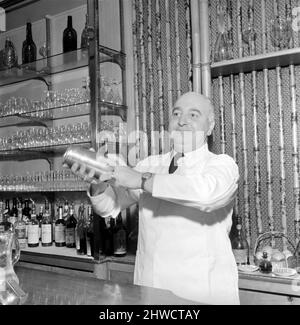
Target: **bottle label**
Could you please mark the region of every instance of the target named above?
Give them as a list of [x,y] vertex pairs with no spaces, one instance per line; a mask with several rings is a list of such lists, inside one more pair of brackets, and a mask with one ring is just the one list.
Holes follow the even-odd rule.
[[37,225],[29,225],[28,228],[28,244],[35,244],[39,242],[39,226]]
[[66,241],[65,230],[65,226],[61,224],[57,225],[55,225],[55,242],[58,243],[65,243]]
[[18,239],[18,240],[20,248],[21,249],[25,249],[27,245],[27,243],[26,238],[22,238]]
[[20,242],[20,239],[25,239],[26,237],[26,228],[25,223],[24,225],[18,226],[15,228],[15,232],[18,239]]
[[52,242],[52,225],[50,224],[42,224],[41,229],[42,234],[41,235],[41,239],[43,244],[48,244]]
[[74,244],[75,242],[75,229],[73,228],[66,228],[66,244]]
[[239,265],[240,264],[247,264],[247,249],[233,249],[233,253],[237,264]]

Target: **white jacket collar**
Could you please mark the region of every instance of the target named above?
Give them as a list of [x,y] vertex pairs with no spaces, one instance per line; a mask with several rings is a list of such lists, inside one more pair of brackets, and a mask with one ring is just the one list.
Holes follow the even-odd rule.
[[[195,163],[207,158],[207,156],[209,152],[207,143],[204,143],[201,147],[195,150],[190,152],[184,153],[184,157],[178,159],[178,165],[185,164],[183,165],[190,166],[195,164]],[[174,157],[177,152],[174,150],[173,149],[170,153],[170,160]]]

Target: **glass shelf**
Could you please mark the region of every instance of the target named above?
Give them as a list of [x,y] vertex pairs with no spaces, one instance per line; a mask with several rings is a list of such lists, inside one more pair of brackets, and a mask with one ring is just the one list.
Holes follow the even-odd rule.
[[72,142],[65,144],[46,146],[34,147],[18,149],[8,150],[0,150],[0,160],[2,161],[15,160],[22,161],[34,159],[41,159],[55,157],[62,156],[70,145],[79,145],[87,148],[91,148],[91,143],[86,141],[84,142]]
[[300,48],[294,48],[265,54],[261,54],[253,56],[249,56],[237,59],[225,61],[214,63],[211,66],[211,74],[212,78],[216,78],[220,76],[228,76],[231,74],[246,73],[254,71],[259,71],[265,69],[273,69],[279,66],[284,67],[294,64],[295,65],[300,64]]
[[[0,117],[0,128],[12,126],[47,126],[47,122],[60,119],[71,118],[75,117],[86,116],[90,114],[90,102],[89,101],[73,104],[50,108],[44,109],[39,111],[35,110],[31,110],[27,112],[8,115]],[[100,102],[99,106],[101,110],[101,114],[105,115],[109,115],[120,116],[123,121],[127,121],[127,107],[123,105],[116,104],[107,102]]]
[[[39,79],[43,80],[50,75],[86,67],[88,66],[88,50],[76,49],[78,50],[62,53],[38,60],[28,64],[19,65],[10,69],[0,69],[0,86],[8,85],[32,79]],[[118,64],[123,68],[125,64],[125,54],[116,51],[99,45],[99,63],[110,62]]]
[[49,184],[49,182],[45,183],[41,182],[40,184],[36,185],[25,184],[15,185],[0,186],[0,192],[21,193],[32,193],[37,192],[35,193],[62,192],[84,192],[86,191],[88,187],[87,183],[81,182],[75,182],[72,186],[71,182],[67,181],[70,187],[66,188],[66,186],[63,187],[58,184],[59,185],[53,184]]
[[31,110],[27,112],[8,115],[0,117],[0,128],[4,127],[13,126],[36,126],[40,125],[42,126],[46,126],[45,122],[49,122],[49,121],[67,118],[78,117],[88,115],[90,114],[90,102],[88,101],[74,104],[64,105],[62,106],[49,108],[37,111],[38,110]]
[[125,123],[127,120],[127,106],[112,103],[104,102],[100,102],[99,100],[99,106],[101,110],[101,115],[104,116],[110,115],[119,116]]

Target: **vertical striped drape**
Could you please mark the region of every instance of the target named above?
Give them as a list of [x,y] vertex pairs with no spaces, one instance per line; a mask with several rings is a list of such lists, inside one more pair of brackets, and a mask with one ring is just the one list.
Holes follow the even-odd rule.
[[[252,249],[259,234],[272,230],[284,232],[295,245],[299,241],[300,235],[299,149],[300,130],[299,126],[300,88],[300,66],[291,65],[284,68],[279,67],[272,69],[227,76],[220,76],[212,80],[212,98],[215,106],[216,118],[213,150],[218,153],[225,152],[233,157],[239,165],[240,175],[239,191],[236,209],[243,219],[243,226]],[[234,58],[282,50],[275,47],[270,35],[271,25],[271,20],[278,16],[284,19],[292,19],[291,14],[293,8],[300,5],[298,0],[220,0],[216,1],[210,0],[210,45],[213,52],[217,35],[217,6],[222,5],[227,11],[227,25],[228,33],[232,38],[232,51]],[[255,41],[247,44],[243,38],[243,31],[253,25],[256,35]],[[284,249],[290,248],[285,240],[274,239],[269,243]],[[299,40],[298,33],[294,31],[289,47],[299,47]]]
[[143,144],[144,148],[141,148],[142,144],[138,143],[140,149],[138,158],[142,158],[142,154],[157,154],[163,152],[167,149],[165,142],[164,131],[168,130],[169,113],[176,99],[182,94],[192,89],[191,76],[192,76],[191,57],[191,45],[190,0],[133,0],[133,11],[134,15],[133,30],[133,34],[135,69],[135,106],[136,130],[147,131],[148,141],[147,145]]

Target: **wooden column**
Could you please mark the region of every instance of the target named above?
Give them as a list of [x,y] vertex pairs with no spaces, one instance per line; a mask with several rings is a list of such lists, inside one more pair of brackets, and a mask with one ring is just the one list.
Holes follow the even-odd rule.
[[199,9],[199,0],[191,0],[191,18],[192,40],[192,49],[193,55],[192,60],[193,82],[193,91],[200,93],[201,93],[202,88],[201,83],[201,64],[200,41],[200,32]]
[[208,0],[199,0],[199,8],[200,30],[200,54],[201,62],[202,84],[202,93],[208,97],[211,97],[211,77],[210,58],[210,54],[209,31],[209,19],[208,4]]

